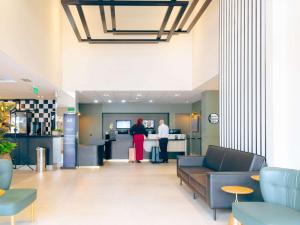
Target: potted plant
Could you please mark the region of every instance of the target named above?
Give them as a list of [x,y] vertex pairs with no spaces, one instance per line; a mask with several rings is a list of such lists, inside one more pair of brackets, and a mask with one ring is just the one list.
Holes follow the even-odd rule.
[[10,130],[11,125],[9,119],[10,121],[10,112],[14,107],[15,109],[15,103],[12,103],[0,102],[0,159],[6,159],[11,160],[10,153],[16,148],[17,144],[13,142],[11,142],[3,136]]
[[52,130],[52,135],[57,136],[61,136],[63,134],[63,130],[58,128],[59,129],[56,129]]

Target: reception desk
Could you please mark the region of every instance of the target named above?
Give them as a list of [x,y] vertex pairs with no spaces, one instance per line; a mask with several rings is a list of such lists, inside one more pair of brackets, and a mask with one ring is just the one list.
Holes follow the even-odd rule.
[[[109,159],[128,159],[128,149],[133,146],[132,137],[131,135],[127,134],[117,134],[115,140],[111,142],[111,158]],[[167,149],[170,158],[174,158],[175,159],[179,154],[181,155],[185,155],[187,151],[187,144],[186,135],[184,134],[177,134],[179,135],[170,134],[169,137],[168,149]],[[145,138],[144,145],[144,159],[149,159],[151,155],[151,150],[152,146],[159,146],[159,142],[158,135],[156,134],[150,134],[149,133],[148,138]]]
[[[170,134],[168,139],[169,139],[167,151],[171,153],[172,152],[178,152],[186,154],[187,148],[187,144],[186,135],[184,134],[177,134],[179,135]],[[144,146],[144,150],[147,152],[151,152],[152,145],[153,146],[159,146],[159,139],[157,134],[151,134],[145,139]]]

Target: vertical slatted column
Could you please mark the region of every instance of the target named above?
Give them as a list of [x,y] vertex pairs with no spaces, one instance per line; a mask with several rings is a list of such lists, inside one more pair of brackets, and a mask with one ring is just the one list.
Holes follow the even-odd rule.
[[220,139],[221,146],[259,154],[266,156],[266,100],[265,41],[265,0],[221,0],[220,3]]

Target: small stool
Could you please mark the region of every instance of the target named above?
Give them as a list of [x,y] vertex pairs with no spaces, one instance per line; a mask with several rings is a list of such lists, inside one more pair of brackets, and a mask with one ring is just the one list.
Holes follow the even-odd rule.
[[[238,195],[243,195],[250,194],[254,192],[254,190],[250,188],[241,186],[224,186],[220,188],[224,191],[224,192],[232,194],[235,194],[235,202],[238,202]],[[229,219],[229,225],[240,225],[240,223],[234,218],[232,213],[231,212]]]
[[260,175],[252,175],[251,178],[252,179],[259,182],[260,180]]
[[5,194],[5,191],[2,189],[0,189],[0,197]]

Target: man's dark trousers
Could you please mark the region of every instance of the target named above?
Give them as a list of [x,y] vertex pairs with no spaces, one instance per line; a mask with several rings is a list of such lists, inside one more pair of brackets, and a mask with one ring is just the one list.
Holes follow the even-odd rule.
[[161,151],[161,157],[163,161],[164,162],[168,162],[168,154],[167,150],[168,142],[168,138],[160,138],[159,142],[159,146]]

